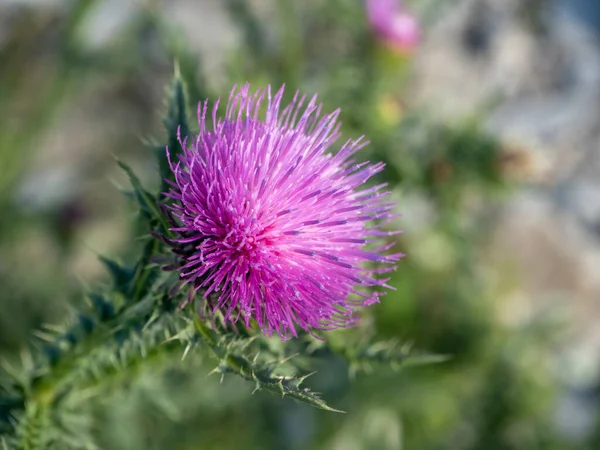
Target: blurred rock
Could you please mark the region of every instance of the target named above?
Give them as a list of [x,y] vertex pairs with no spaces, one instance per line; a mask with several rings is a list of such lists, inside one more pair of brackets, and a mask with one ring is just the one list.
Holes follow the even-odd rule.
[[472,114],[482,110],[492,110],[486,125],[488,129],[502,138],[515,140],[534,148],[543,147],[554,164],[554,178],[561,178],[573,171],[584,154],[594,153],[594,172],[600,172],[600,163],[597,159],[600,137],[600,51],[597,37],[592,29],[586,27],[574,12],[575,8],[570,2],[543,0],[508,0],[501,2],[490,0],[464,0],[450,10],[431,29],[415,62],[415,77],[414,102],[423,105],[435,105],[432,111],[446,118],[454,118]]
[[[505,209],[498,223],[492,253],[496,259],[513,265],[524,292],[515,293],[516,302],[506,301],[514,320],[537,314],[542,307],[552,306],[571,313],[572,317],[565,317],[573,326],[571,340],[594,350],[586,355],[600,366],[600,271],[600,181],[600,107],[600,48],[598,36],[600,21],[600,4],[594,0],[563,1],[559,0],[464,0],[446,11],[429,31],[415,62],[413,104],[423,105],[433,113],[450,120],[483,112],[487,115],[486,128],[502,140],[541,157],[546,176],[526,181],[539,183],[535,192],[523,192]],[[514,169],[515,158],[509,158],[507,170]],[[521,155],[518,162],[528,161],[528,157]]]

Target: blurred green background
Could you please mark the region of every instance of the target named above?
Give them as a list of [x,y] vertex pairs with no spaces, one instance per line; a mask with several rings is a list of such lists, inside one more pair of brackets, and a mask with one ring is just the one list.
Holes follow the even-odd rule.
[[389,283],[398,288],[366,313],[361,326],[379,337],[411,342],[419,349],[453,355],[445,364],[351,375],[342,360],[323,358],[310,384],[333,406],[347,414],[329,413],[260,392],[237,379],[206,376],[215,364],[199,357],[182,368],[143,371],[139,378],[84,406],[91,415],[79,425],[94,435],[101,449],[416,449],[600,449],[600,239],[600,55],[597,2],[536,0],[416,0],[405,4],[422,21],[423,41],[413,53],[400,55],[381,45],[370,31],[361,0],[174,0],[170,1],[96,0],[0,1],[0,357],[18,362],[23,349],[36,342],[32,332],[44,323],[61,321],[82,299],[84,288],[107,280],[97,254],[126,259],[137,249],[131,206],[117,189],[128,182],[115,165],[113,155],[132,164],[148,185],[158,186],[155,163],[143,141],[161,139],[165,92],[177,60],[188,88],[192,113],[198,100],[226,95],[233,84],[250,80],[254,86],[286,83],[287,91],[317,92],[327,111],[341,106],[345,137],[367,136],[371,143],[361,157],[388,163],[382,178],[389,183],[403,216],[392,225],[405,230],[397,246],[407,254]]

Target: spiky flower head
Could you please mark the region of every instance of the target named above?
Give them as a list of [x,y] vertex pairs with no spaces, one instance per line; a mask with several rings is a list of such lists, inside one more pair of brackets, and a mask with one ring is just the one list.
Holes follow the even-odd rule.
[[387,46],[392,48],[401,52],[410,52],[415,49],[420,40],[420,26],[418,21],[415,16],[406,11],[401,0],[366,0],[367,17],[373,31]]
[[251,92],[248,84],[231,91],[224,118],[217,118],[218,100],[212,109],[212,128],[207,127],[207,102],[198,105],[199,135],[192,141],[184,140],[179,158],[169,157],[174,179],[166,196],[170,198],[169,212],[176,225],[172,230],[177,236],[170,241],[179,262],[178,268],[180,280],[202,294],[213,311],[220,310],[226,321],[235,323],[241,316],[248,327],[253,318],[266,335],[277,333],[283,338],[296,335],[299,328],[309,332],[348,326],[356,322],[356,307],[377,303],[382,287],[389,288],[381,274],[393,269],[401,254],[386,254],[391,245],[377,245],[378,238],[396,233],[381,230],[380,225],[391,219],[393,203],[386,200],[385,184],[364,187],[365,182],[383,169],[384,163],[355,162],[353,155],[367,144],[360,139],[347,141],[335,154],[328,152],[340,135],[339,110],[323,116],[315,95],[305,106],[306,98],[297,93],[290,105],[282,108],[283,86],[273,97],[271,90]]

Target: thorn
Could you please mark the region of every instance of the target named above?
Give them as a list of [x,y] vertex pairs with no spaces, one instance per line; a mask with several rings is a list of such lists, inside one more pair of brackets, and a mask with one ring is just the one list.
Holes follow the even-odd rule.
[[188,331],[189,330],[186,329],[182,330],[176,334],[168,337],[161,342],[161,345],[177,340],[182,340],[182,338],[187,337]]
[[140,341],[140,346],[141,354],[143,358],[147,358],[148,354],[148,350],[146,344],[145,346],[143,341]]
[[50,332],[53,332],[57,334],[64,332],[64,326],[49,323],[45,323],[40,327],[47,330]]
[[393,348],[396,344],[390,341],[386,342],[387,341],[382,341],[376,343],[372,345],[369,349],[371,352],[376,353],[382,351],[383,351],[389,348]]
[[[163,341],[166,340],[171,339],[172,335],[173,336],[170,329],[168,328],[167,328],[163,330],[162,331],[164,337]],[[163,343],[161,341],[161,343],[159,345]]]
[[299,355],[299,352],[294,353],[280,360],[279,363],[280,365],[285,363],[289,361],[295,357]]
[[338,410],[329,406],[325,403],[322,403],[324,404],[320,406],[320,408],[328,411],[333,412],[344,414],[346,414],[346,411],[340,410]]
[[305,380],[311,376],[317,373],[318,372],[314,371],[310,373],[309,373],[297,378],[298,382],[298,386],[304,382],[304,380]]
[[142,332],[146,330],[150,326],[158,319],[159,315],[159,313],[155,311],[145,325],[143,326],[142,331]]
[[189,352],[190,348],[191,349],[193,345],[190,341],[186,347],[183,353],[181,360],[182,361],[184,360]]
[[252,394],[253,396],[255,392],[259,391],[262,387],[262,382],[256,377],[254,373],[252,374],[255,382],[255,388],[252,392]]
[[285,377],[281,377],[278,382],[277,384],[278,384],[281,390],[282,394],[282,399],[284,398],[286,393],[285,394],[285,389],[283,385],[283,381],[285,380]]
[[23,367],[29,368],[33,368],[34,364],[34,360],[33,357],[32,352],[26,349],[23,349],[20,354],[21,362]]
[[413,347],[414,343],[410,341],[407,341],[405,344],[400,347],[400,351],[403,353],[410,354],[411,351]]
[[109,361],[110,363],[113,367],[114,368],[118,370],[119,368],[119,358],[117,355],[113,354],[112,353],[109,357]]
[[221,370],[220,366],[217,366],[207,374],[207,378],[214,374],[218,373],[222,373]]

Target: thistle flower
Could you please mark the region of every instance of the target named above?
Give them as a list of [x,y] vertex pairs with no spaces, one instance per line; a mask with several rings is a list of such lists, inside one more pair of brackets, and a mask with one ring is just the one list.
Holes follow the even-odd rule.
[[[357,319],[354,313],[358,307],[375,303],[383,292],[372,290],[377,287],[390,288],[381,274],[391,270],[401,254],[386,254],[392,245],[376,246],[378,238],[397,233],[381,231],[380,225],[395,217],[390,211],[395,203],[383,201],[387,195],[384,184],[363,188],[364,183],[383,169],[384,164],[357,163],[351,157],[367,144],[360,139],[347,141],[336,154],[327,152],[340,136],[339,110],[324,116],[315,96],[304,106],[306,98],[296,93],[292,103],[282,109],[283,86],[273,98],[271,90],[251,92],[247,84],[231,92],[224,119],[217,118],[218,100],[212,110],[212,129],[207,128],[208,101],[198,105],[199,135],[192,141],[180,141],[183,150],[176,161],[169,155],[169,161],[174,177],[166,196],[172,200],[168,208],[176,235],[170,242],[179,261],[177,267],[181,282],[192,287],[190,292],[200,291],[213,311],[220,310],[228,323],[235,323],[241,316],[248,327],[253,318],[266,335],[276,333],[283,338],[297,335],[298,327],[309,332],[351,326]],[[263,119],[259,115],[266,96],[266,113]]]
[[419,23],[415,17],[404,10],[401,0],[366,0],[367,17],[371,27],[374,32],[384,43],[393,48],[403,52],[410,52],[418,45],[420,38],[420,28]]

